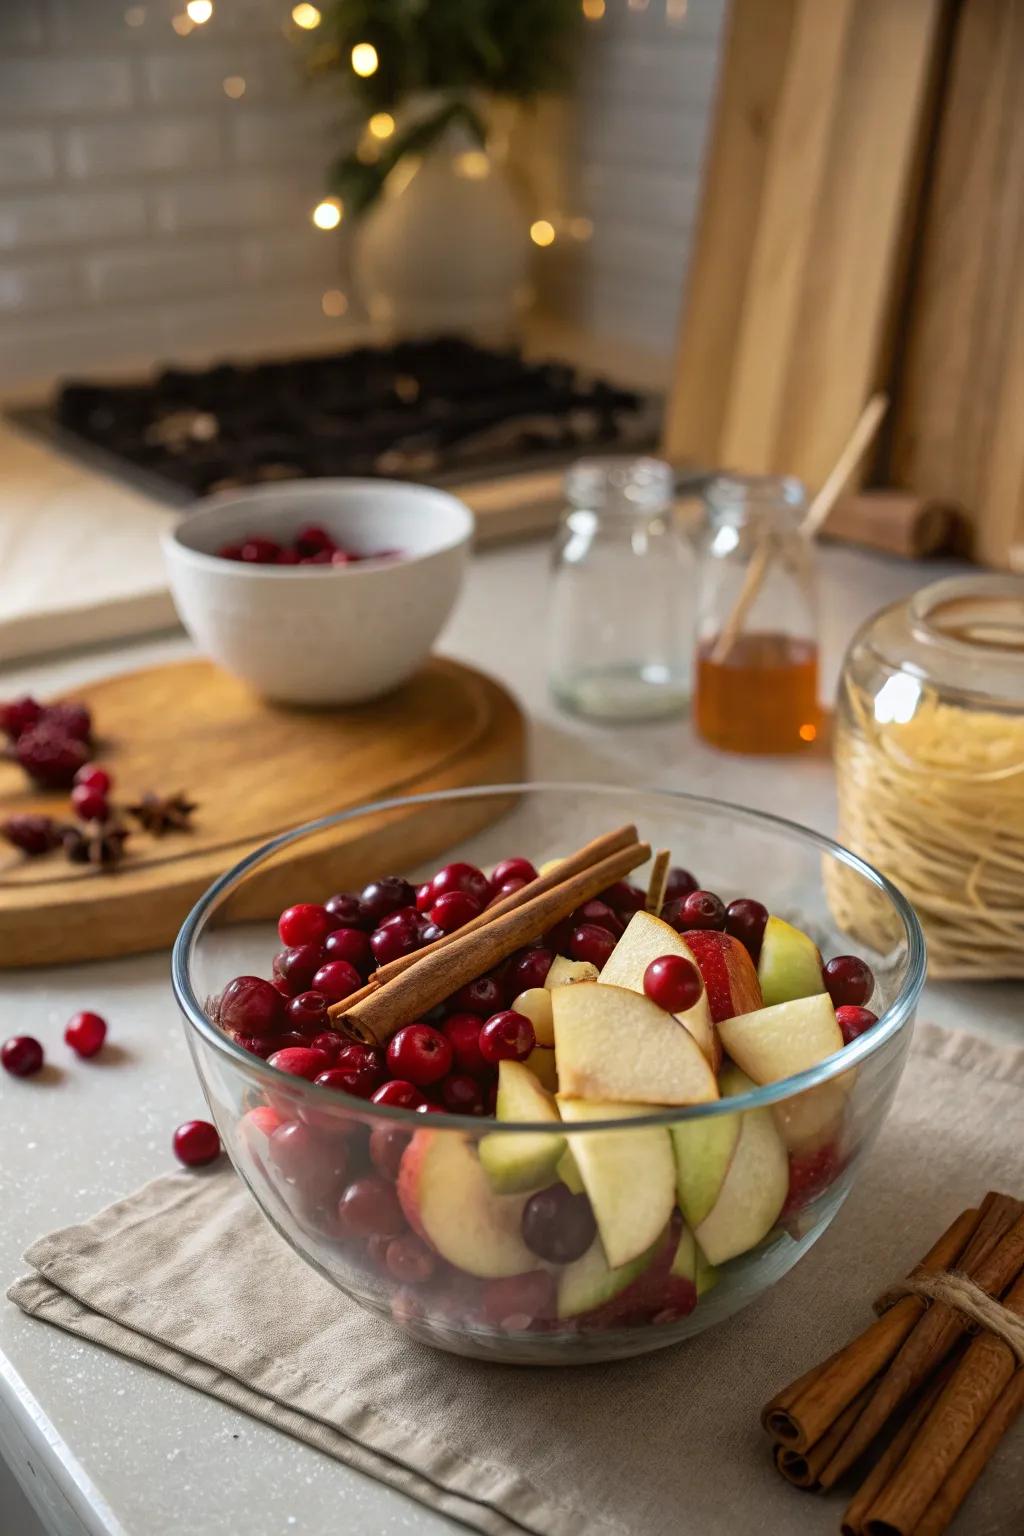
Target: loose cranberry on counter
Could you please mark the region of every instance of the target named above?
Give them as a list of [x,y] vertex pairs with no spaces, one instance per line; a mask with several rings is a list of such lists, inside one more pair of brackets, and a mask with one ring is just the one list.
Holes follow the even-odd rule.
[[22,733],[38,723],[43,714],[43,706],[28,694],[0,704],[0,730],[12,741],[16,741]]
[[73,1015],[65,1029],[64,1036],[65,1041],[80,1057],[89,1058],[98,1053],[104,1042],[107,1032],[107,1024],[101,1016],[92,1011],[82,1011]]
[[175,1130],[172,1140],[172,1148],[175,1155],[182,1164],[188,1167],[203,1166],[216,1160],[220,1156],[221,1146],[216,1128],[210,1123],[198,1119],[183,1123]]
[[75,775],[75,785],[91,788],[104,795],[108,795],[113,785],[113,776],[109,771],[94,763],[88,762]]
[[444,1108],[450,1113],[472,1116],[481,1116],[484,1111],[484,1094],[480,1083],[475,1077],[465,1073],[452,1072],[441,1082],[441,1097]]
[[451,891],[439,897],[429,911],[429,920],[445,933],[454,932],[481,913],[482,909],[478,901],[462,891]]
[[328,999],[321,992],[311,990],[301,993],[289,1001],[285,1009],[287,1027],[302,1034],[309,1032],[310,1039],[328,1028]]
[[755,965],[759,960],[768,914],[767,908],[759,901],[749,898],[740,898],[730,903],[726,909],[726,920],[725,931],[743,943]]
[[406,1222],[393,1185],[377,1175],[370,1174],[355,1180],[343,1193],[338,1203],[338,1216],[341,1229],[348,1234],[361,1237],[382,1236],[398,1237],[406,1230]]
[[431,885],[435,903],[443,895],[457,891],[473,897],[482,909],[487,904],[491,894],[491,884],[480,869],[466,862],[453,862],[440,870],[432,879]]
[[504,981],[510,997],[518,996],[520,992],[536,987],[543,986],[555,957],[553,950],[547,947],[536,947],[521,951],[511,959],[504,975]]
[[503,1010],[486,1021],[480,1033],[479,1047],[484,1060],[493,1065],[502,1060],[525,1061],[536,1044],[535,1034],[532,1022],[524,1015],[511,1010]]
[[326,1053],[306,1046],[288,1046],[273,1053],[268,1060],[269,1065],[285,1073],[312,1081],[329,1067],[330,1063]]
[[494,869],[491,876],[491,883],[496,889],[512,879],[518,879],[526,883],[538,878],[536,867],[527,859],[522,857],[511,857],[500,862]]
[[573,1195],[565,1184],[557,1183],[532,1195],[523,1208],[521,1227],[524,1243],[539,1257],[556,1264],[567,1264],[580,1257],[590,1246],[596,1234],[596,1223],[586,1194]]
[[0,1063],[6,1071],[15,1076],[28,1077],[41,1069],[44,1059],[43,1048],[38,1040],[27,1035],[9,1037],[0,1048]]
[[480,1050],[480,1035],[483,1024],[481,1017],[473,1013],[464,1012],[450,1015],[441,1026],[442,1031],[451,1046],[455,1065],[463,1073],[478,1075],[485,1073],[489,1067]]
[[644,973],[643,984],[645,995],[660,1007],[671,1013],[681,1013],[693,1007],[700,997],[703,990],[703,981],[698,968],[684,956],[668,955],[651,960]]
[[488,1280],[482,1288],[482,1310],[484,1318],[491,1326],[509,1331],[525,1330],[537,1322],[549,1319],[555,1315],[557,1283],[553,1275],[542,1269],[519,1275]]
[[831,959],[823,966],[823,981],[835,1007],[861,1006],[867,1003],[874,989],[874,976],[869,966],[855,955],[841,955]]
[[16,759],[24,770],[40,785],[50,788],[70,787],[76,773],[88,759],[88,752],[84,743],[48,723],[45,717],[41,722],[22,732],[16,740],[14,750]]
[[29,857],[36,857],[51,851],[60,844],[60,834],[57,825],[50,816],[32,813],[27,813],[7,818],[0,826],[0,834],[13,847]]
[[673,898],[662,907],[661,917],[679,932],[700,929],[724,931],[726,924],[725,906],[717,895],[709,891],[697,890],[682,898]]
[[699,883],[689,870],[676,866],[669,869],[663,902],[684,898],[699,889]]
[[288,947],[322,944],[328,933],[338,926],[333,917],[324,906],[314,903],[299,903],[284,910],[278,921],[278,930],[282,943]]
[[360,902],[369,926],[378,927],[384,918],[407,906],[415,906],[415,891],[408,881],[398,875],[389,875],[368,884],[360,894]]
[[104,791],[92,785],[79,783],[72,789],[70,798],[72,807],[78,817],[85,821],[106,821],[110,814],[109,802]]
[[288,996],[294,996],[310,989],[314,976],[323,963],[324,953],[323,947],[316,942],[288,947],[276,954],[272,963],[272,972],[275,982],[280,984],[280,989]]
[[321,993],[332,1003],[343,1000],[362,987],[363,980],[356,968],[344,960],[332,960],[320,967],[315,973],[312,979],[312,989]]
[[573,929],[569,950],[572,959],[579,961],[586,961],[596,966],[599,971],[603,968],[615,946],[615,936],[606,929],[591,923],[583,923]]
[[844,1043],[847,1045],[878,1023],[878,1016],[867,1008],[856,1005],[841,1005],[836,1010],[836,1020],[840,1028]]
[[374,957],[372,951],[369,936],[360,929],[352,927],[341,927],[329,932],[323,943],[323,953],[326,960],[341,960],[350,964],[365,977],[373,966]]
[[285,1020],[285,1005],[281,994],[267,981],[259,977],[246,975],[235,978],[227,984],[220,997],[218,1019],[222,1027],[233,1033],[263,1038],[272,1036],[283,1029]]
[[402,1028],[392,1037],[387,1050],[387,1065],[394,1077],[411,1083],[418,1088],[427,1088],[437,1083],[450,1072],[453,1062],[453,1048],[446,1036],[431,1026],[416,1022]]
[[398,1280],[405,1284],[423,1284],[433,1276],[436,1262],[434,1254],[420,1239],[410,1234],[405,1234],[389,1240],[385,1253],[386,1268]]
[[369,1155],[374,1166],[380,1174],[393,1181],[397,1179],[402,1158],[410,1139],[408,1133],[393,1127],[378,1126],[371,1133],[369,1141]]
[[356,1043],[347,1043],[338,1053],[333,1062],[333,1071],[341,1075],[331,1086],[339,1087],[351,1095],[365,1100],[375,1096],[385,1077],[385,1067],[382,1053],[371,1047]]
[[[449,1005],[454,1012],[464,1012],[473,1013],[483,1017],[490,1015],[499,1009],[503,1001],[503,991],[496,978],[489,975],[478,978],[459,989],[450,1000]],[[517,991],[524,989],[518,986]]]
[[416,1110],[426,1103],[424,1096],[411,1082],[393,1079],[385,1083],[372,1094],[372,1102],[394,1108]]
[[325,908],[335,920],[334,927],[346,927],[365,928],[371,925],[358,896],[352,893],[338,893],[331,896],[325,904]]
[[85,705],[71,701],[67,701],[44,707],[41,723],[66,736],[87,744],[92,737],[92,720],[90,711]]

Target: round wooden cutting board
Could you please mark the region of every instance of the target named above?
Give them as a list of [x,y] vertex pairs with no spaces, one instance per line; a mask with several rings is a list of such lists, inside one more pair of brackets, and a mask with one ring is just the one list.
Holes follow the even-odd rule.
[[[21,967],[124,955],[166,946],[209,883],[264,841],[301,823],[374,800],[478,783],[516,782],[523,775],[525,730],[519,707],[497,683],[456,662],[433,658],[411,682],[382,700],[334,712],[270,705],[207,661],[192,661],[115,676],[73,693],[91,708],[97,738],[93,757],[115,773],[114,802],[126,806],[150,789],[164,795],[183,790],[198,806],[191,831],[155,838],[134,825],[124,862],[111,871],[70,863],[61,850],[30,860],[4,847],[0,854],[0,967]],[[333,828],[279,855],[232,900],[232,918],[271,917],[291,900],[363,883],[377,873],[408,869],[497,818],[506,802],[496,799],[423,811],[412,807]],[[36,810],[70,821],[67,793],[40,794],[16,765],[0,762],[0,816]]]

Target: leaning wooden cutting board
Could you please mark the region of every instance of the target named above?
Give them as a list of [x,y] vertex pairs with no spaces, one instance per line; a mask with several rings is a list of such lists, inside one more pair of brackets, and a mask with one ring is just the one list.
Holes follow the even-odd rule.
[[[517,704],[497,683],[456,662],[434,658],[412,681],[385,699],[342,711],[315,711],[268,705],[207,661],[193,661],[110,677],[74,694],[92,709],[97,741],[94,757],[115,773],[114,802],[125,805],[149,789],[168,794],[182,789],[198,804],[192,831],[156,838],[134,829],[123,864],[110,872],[68,862],[60,851],[32,860],[0,852],[0,967],[17,967],[110,957],[167,946],[193,904],[212,881],[260,844],[298,824],[369,802],[432,790],[520,780],[524,765],[524,723]],[[232,919],[271,917],[291,901],[356,886],[383,870],[405,871],[497,818],[510,803],[500,798],[419,809],[406,807],[333,827],[278,855],[231,900]],[[15,765],[0,763],[0,816],[37,809],[69,821],[67,793],[40,794]]]

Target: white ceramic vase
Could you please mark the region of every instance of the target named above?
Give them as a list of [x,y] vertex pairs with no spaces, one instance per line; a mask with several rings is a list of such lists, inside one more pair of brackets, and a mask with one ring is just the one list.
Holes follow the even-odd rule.
[[[361,221],[354,242],[354,274],[371,320],[383,335],[410,336],[452,331],[498,342],[511,338],[530,299],[528,214],[510,184],[499,155],[480,148],[463,123],[456,120],[422,158],[409,157],[392,172],[379,199]],[[408,105],[402,126],[436,108],[437,101],[424,98]]]

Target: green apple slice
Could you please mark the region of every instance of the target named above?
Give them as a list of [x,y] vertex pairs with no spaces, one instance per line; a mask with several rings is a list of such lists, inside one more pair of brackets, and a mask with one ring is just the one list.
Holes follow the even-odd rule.
[[667,1013],[641,993],[602,983],[595,985],[560,986],[551,991],[560,1092],[563,1097],[627,1104],[680,1105],[717,1100],[718,1086],[711,1066],[692,1035]]
[[553,1047],[554,1043],[552,1010],[550,993],[546,987],[534,987],[525,990],[516,996],[512,1004],[513,1010],[529,1018],[533,1026],[537,1045]]
[[[648,966],[653,960],[670,955],[681,956],[701,969],[693,952],[684,939],[667,923],[647,911],[638,911],[631,919],[600,973],[601,984],[618,986],[644,995],[644,975]],[[687,1011],[674,1015],[694,1037],[710,1063],[714,1072],[721,1066],[721,1046],[712,1021],[707,992],[705,987],[696,1003]]]
[[[569,1138],[571,1149],[593,1210],[607,1262],[615,1269],[643,1253],[665,1229],[675,1204],[675,1167],[668,1130],[658,1126],[598,1131]],[[566,1123],[603,1119],[631,1119],[650,1114],[650,1106],[618,1103],[585,1103],[560,1097],[557,1102]]]
[[526,1059],[525,1065],[535,1076],[543,1088],[552,1094],[556,1094],[559,1086],[558,1081],[556,1055],[553,1045],[549,1046],[537,1044]]
[[621,1266],[610,1268],[599,1239],[595,1238],[589,1249],[578,1259],[563,1268],[559,1273],[557,1307],[559,1319],[567,1319],[594,1310],[611,1301],[642,1275],[660,1248],[660,1242],[656,1241],[652,1248]]
[[719,1278],[717,1270],[708,1261],[697,1243],[692,1231],[688,1226],[684,1226],[680,1235],[678,1246],[670,1271],[671,1275],[690,1280],[694,1284],[698,1298],[714,1287]]
[[813,941],[804,931],[771,914],[766,924],[757,968],[764,1004],[770,1006],[794,999],[824,992],[821,955]]
[[[520,1132],[493,1132],[483,1137],[479,1144],[480,1162],[496,1194],[508,1194],[537,1189],[553,1179],[555,1169],[566,1146],[564,1135],[524,1131]],[[556,1102],[525,1064],[510,1059],[499,1062],[496,1118],[500,1121],[559,1122],[560,1118]]]
[[545,978],[544,987],[550,990],[556,986],[597,981],[600,974],[597,967],[591,962],[575,961],[563,956],[556,956]]
[[584,1185],[571,1147],[567,1146],[559,1161],[556,1171],[558,1177],[576,1196],[584,1192]]
[[794,999],[722,1021],[719,1028],[723,1043],[730,1057],[756,1084],[772,1083],[806,1070],[842,1049],[843,1041],[830,997],[826,992]]
[[740,1134],[740,1116],[734,1113],[718,1115],[711,1118],[674,1125],[671,1129],[676,1165],[678,1202],[684,1217],[691,1226],[696,1226],[710,1213],[718,1197]]
[[[694,1237],[709,1263],[716,1266],[755,1247],[773,1227],[785,1203],[789,1182],[789,1159],[769,1108],[744,1111],[739,1136],[717,1199],[709,1214],[695,1228]],[[727,1067],[722,1074],[723,1097],[748,1092],[755,1084],[734,1066]]]

